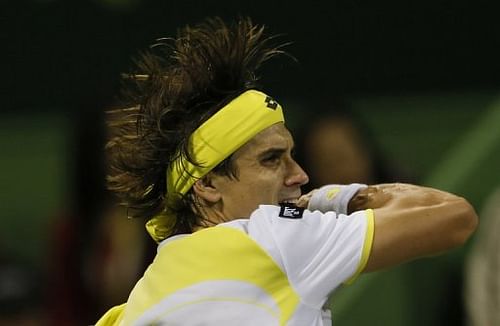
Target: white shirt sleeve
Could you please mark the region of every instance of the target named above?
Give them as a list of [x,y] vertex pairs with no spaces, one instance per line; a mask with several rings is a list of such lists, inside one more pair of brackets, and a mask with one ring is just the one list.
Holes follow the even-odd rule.
[[306,304],[317,307],[322,306],[331,292],[343,283],[356,276],[364,267],[368,258],[373,236],[373,212],[369,210],[356,212],[350,215],[337,214],[333,212],[323,213],[315,211],[304,210],[300,215],[284,217],[279,206],[262,205],[251,216],[247,226],[249,236],[259,243],[283,269],[293,286]]

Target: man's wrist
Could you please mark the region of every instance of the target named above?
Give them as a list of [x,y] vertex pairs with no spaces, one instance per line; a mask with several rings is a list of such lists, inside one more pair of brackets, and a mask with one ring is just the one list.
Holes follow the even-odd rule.
[[[354,183],[347,185],[329,185],[319,188],[312,196],[309,202],[308,209],[311,210],[318,210],[323,212],[334,211],[339,214],[347,214],[351,212],[349,204],[355,195],[361,190],[367,188],[367,185],[363,184]],[[356,200],[356,202],[362,200],[363,196],[361,198]],[[353,207],[356,207],[356,203]]]

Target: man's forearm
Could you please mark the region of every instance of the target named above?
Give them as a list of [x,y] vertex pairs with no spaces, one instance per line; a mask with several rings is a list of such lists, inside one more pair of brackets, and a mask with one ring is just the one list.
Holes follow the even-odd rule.
[[[409,184],[393,183],[373,185],[359,188],[356,192],[349,192],[349,186],[333,185],[323,187],[302,197],[298,204],[311,210],[330,211],[335,211],[339,214],[345,214],[367,209],[373,209],[375,228],[372,250],[366,267],[367,271],[376,270],[394,265],[423,256],[436,254],[463,244],[469,237],[476,227],[478,218],[473,208],[465,199],[450,193],[431,188]],[[327,198],[328,192],[336,190],[340,192],[344,191],[349,195],[344,196],[337,194],[338,198],[342,198],[345,203],[339,207],[347,207],[347,211],[339,211],[338,206],[333,204],[334,200]]]

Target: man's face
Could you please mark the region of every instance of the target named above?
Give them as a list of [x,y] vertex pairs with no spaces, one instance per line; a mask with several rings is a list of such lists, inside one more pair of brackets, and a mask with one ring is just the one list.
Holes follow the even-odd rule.
[[307,175],[292,157],[292,152],[294,144],[291,134],[281,122],[262,131],[233,154],[233,160],[238,172],[238,179],[232,179],[222,176],[214,176],[211,183],[221,193],[222,211],[226,219],[230,220],[249,216],[260,204],[271,204],[276,205],[283,202],[294,202],[301,194],[300,187],[309,181]]

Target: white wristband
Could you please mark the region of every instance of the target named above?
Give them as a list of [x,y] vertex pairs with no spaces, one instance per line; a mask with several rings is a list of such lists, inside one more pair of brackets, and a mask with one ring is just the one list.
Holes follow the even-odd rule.
[[308,208],[310,211],[318,210],[324,213],[329,211],[333,211],[339,214],[348,214],[348,205],[350,201],[359,190],[368,187],[364,184],[354,183],[347,185],[336,185],[336,184],[324,186],[315,191],[309,201]]

